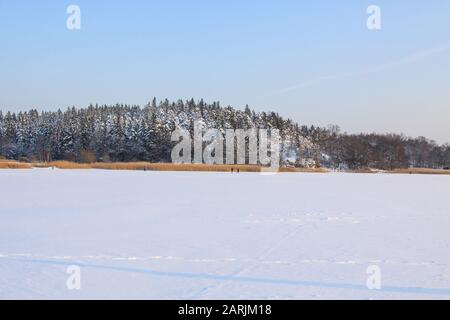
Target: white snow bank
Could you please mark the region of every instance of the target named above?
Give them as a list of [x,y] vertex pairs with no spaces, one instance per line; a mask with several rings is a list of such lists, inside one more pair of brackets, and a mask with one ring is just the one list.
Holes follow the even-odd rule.
[[[39,298],[85,299],[100,298],[174,299],[263,299],[267,298],[298,299],[342,298],[346,299],[425,298],[450,299],[450,177],[421,175],[319,174],[285,174],[271,175],[247,174],[145,172],[131,171],[72,171],[35,169],[27,171],[0,170],[0,298]],[[382,291],[371,291],[366,288],[367,268],[375,264],[381,268]],[[71,264],[81,267],[81,290],[67,290],[67,270]]]

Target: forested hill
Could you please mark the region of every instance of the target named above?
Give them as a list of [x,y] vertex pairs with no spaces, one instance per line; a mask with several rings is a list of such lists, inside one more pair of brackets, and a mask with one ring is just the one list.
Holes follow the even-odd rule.
[[221,107],[217,101],[211,104],[195,100],[171,102],[167,100],[159,102],[155,100],[144,107],[126,105],[104,106],[92,106],[82,109],[70,108],[64,111],[46,112],[31,111],[15,113],[0,111],[0,155],[5,158],[26,161],[68,160],[82,162],[107,161],[134,161],[171,162],[171,151],[175,143],[171,141],[171,134],[176,127],[181,126],[193,132],[193,121],[202,121],[205,128],[234,129],[262,128],[266,129],[273,128],[279,129],[282,139],[281,165],[320,166],[331,168],[369,168],[389,169],[413,166],[417,167],[440,168],[450,166],[450,146],[437,144],[425,138],[411,138],[398,134],[361,134],[357,135],[342,133],[337,126],[322,127],[300,125],[273,112],[255,112],[247,107],[243,110],[238,110],[231,107]]

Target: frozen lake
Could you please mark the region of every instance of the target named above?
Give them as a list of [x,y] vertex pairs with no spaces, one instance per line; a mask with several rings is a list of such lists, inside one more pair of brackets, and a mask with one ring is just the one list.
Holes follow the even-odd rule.
[[[160,299],[409,299],[425,298],[450,299],[450,176],[334,173],[322,174],[288,174],[268,175],[254,174],[157,172],[35,169],[26,171],[0,170],[0,298],[75,299],[113,298]],[[370,265],[380,270],[381,290],[369,290],[366,285]],[[79,266],[81,290],[68,290],[69,266]]]

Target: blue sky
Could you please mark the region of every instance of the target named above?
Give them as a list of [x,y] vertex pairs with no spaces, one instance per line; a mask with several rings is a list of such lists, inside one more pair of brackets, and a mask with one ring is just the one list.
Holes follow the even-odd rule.
[[[49,110],[73,105],[83,107],[91,103],[110,104],[118,102],[144,105],[155,96],[160,99],[201,98],[241,107],[247,104],[258,110],[274,110],[303,124],[338,124],[348,132],[396,132],[414,136],[423,135],[441,142],[450,142],[450,2],[446,0],[370,0],[262,1],[150,0],[42,1],[0,0],[0,109],[13,111],[33,108]],[[382,31],[369,31],[366,27],[366,9],[371,3],[380,6],[382,15]],[[76,3],[81,9],[82,30],[70,31],[66,29],[66,7]]]

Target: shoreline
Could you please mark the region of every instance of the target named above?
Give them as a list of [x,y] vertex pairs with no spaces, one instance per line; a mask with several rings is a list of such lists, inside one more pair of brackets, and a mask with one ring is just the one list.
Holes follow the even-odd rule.
[[230,172],[239,173],[237,172],[265,173],[269,174],[274,173],[330,173],[334,172],[349,173],[359,173],[374,174],[378,173],[395,174],[413,174],[450,175],[450,170],[440,169],[418,168],[402,168],[390,170],[368,169],[344,170],[335,170],[324,168],[303,168],[281,167],[274,170],[270,168],[257,165],[232,165],[186,164],[160,163],[141,162],[89,163],[78,163],[66,161],[59,161],[40,163],[42,162],[31,163],[6,160],[0,160],[0,169],[17,169],[52,168],[67,170],[97,169],[104,170],[123,170],[146,171],[169,171],[200,172]]

